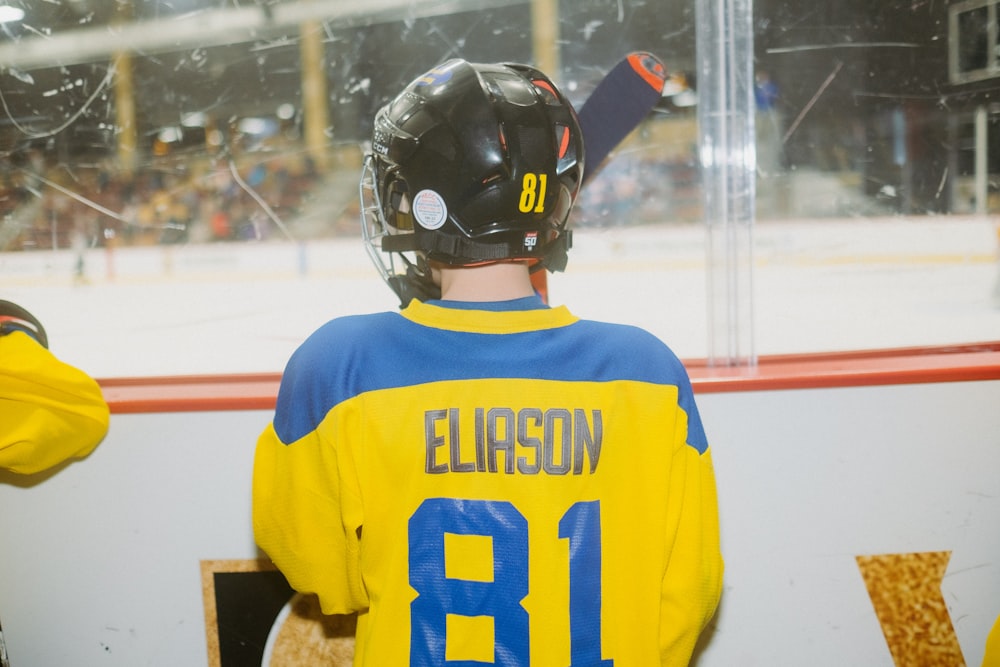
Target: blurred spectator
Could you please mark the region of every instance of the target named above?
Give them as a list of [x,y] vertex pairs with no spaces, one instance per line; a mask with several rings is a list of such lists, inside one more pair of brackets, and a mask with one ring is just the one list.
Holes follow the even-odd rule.
[[754,90],[757,113],[756,118],[757,167],[759,175],[764,177],[773,175],[781,171],[782,163],[782,118],[777,104],[780,96],[778,87],[766,70],[761,70],[757,73]]
[[[97,216],[96,243],[106,244],[110,238],[121,244],[181,243],[199,240],[260,240],[268,237],[268,215],[261,215],[259,199],[280,217],[295,215],[312,195],[319,177],[311,158],[289,147],[281,147],[288,151],[265,155],[259,161],[241,160],[238,179],[233,173],[234,165],[230,160],[179,155],[161,156],[133,173],[118,172],[107,160],[69,172],[63,164],[45,165],[43,155],[33,151],[25,167],[6,174],[0,185],[0,213],[9,232],[0,237],[0,249],[11,250],[77,248],[80,215]],[[330,233],[336,232],[336,225],[330,224]],[[241,180],[254,194],[245,190]]]

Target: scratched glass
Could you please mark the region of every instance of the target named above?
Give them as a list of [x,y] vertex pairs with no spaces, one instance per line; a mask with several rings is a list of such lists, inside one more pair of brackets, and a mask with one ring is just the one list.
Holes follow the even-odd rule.
[[[280,370],[291,351],[316,325],[338,314],[396,307],[357,242],[359,163],[374,111],[406,82],[445,58],[530,61],[551,72],[576,105],[582,104],[601,76],[631,50],[649,50],[663,59],[672,75],[660,103],[583,191],[573,220],[578,232],[567,273],[549,276],[550,297],[587,316],[639,324],[665,339],[683,357],[704,357],[710,336],[706,291],[706,196],[702,178],[707,144],[724,139],[699,132],[698,99],[720,84],[718,71],[698,71],[698,10],[724,0],[654,3],[643,0],[470,0],[98,1],[37,2],[6,0],[0,22],[0,294],[35,311],[50,330],[54,349],[99,377]],[[748,285],[755,354],[943,344],[995,339],[1000,328],[1000,240],[994,220],[1000,207],[1000,60],[996,1],[941,3],[766,0],[752,3],[751,44],[755,179],[744,193],[753,203],[752,285]],[[720,29],[721,48],[738,41]]]

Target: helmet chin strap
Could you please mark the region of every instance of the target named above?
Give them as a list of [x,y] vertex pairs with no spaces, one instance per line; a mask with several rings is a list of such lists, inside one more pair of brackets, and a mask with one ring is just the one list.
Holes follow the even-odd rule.
[[454,257],[472,257],[484,261],[495,261],[509,258],[512,254],[511,249],[508,244],[496,244],[480,243],[472,240],[438,234],[431,232],[388,235],[382,239],[382,251],[389,252],[416,251],[430,253],[441,253]]
[[406,273],[392,275],[386,278],[386,282],[400,300],[400,308],[406,308],[413,299],[423,302],[440,299],[441,295],[441,287],[435,284],[430,276],[429,272],[422,273],[414,265],[407,263]]
[[[487,263],[511,259],[533,259],[518,256],[508,244],[487,244],[470,240],[424,232],[418,233],[391,235],[384,237],[381,242],[381,249],[385,252],[415,251],[428,253],[439,252],[456,257],[474,257],[482,263]],[[566,268],[568,251],[572,246],[572,231],[567,229],[549,246],[544,257],[539,257],[540,265],[553,271],[561,271]]]
[[566,229],[553,244],[551,244],[545,256],[538,265],[531,270],[536,271],[540,268],[545,268],[551,271],[556,272],[564,271],[568,261],[568,251],[572,246],[572,230]]
[[[427,267],[421,268],[407,261],[405,274],[389,275],[384,279],[400,300],[400,308],[405,308],[414,299],[421,301],[436,300],[442,298],[440,285],[435,284]],[[566,230],[550,247],[546,256],[537,260],[528,260],[486,259],[470,266],[490,264],[500,261],[533,261],[529,269],[531,273],[546,269],[552,271],[563,271],[567,265],[568,251],[572,244],[572,230]],[[414,235],[387,236],[382,240],[383,250],[397,252],[402,249],[411,250],[416,246]],[[427,261],[421,258],[422,263]]]

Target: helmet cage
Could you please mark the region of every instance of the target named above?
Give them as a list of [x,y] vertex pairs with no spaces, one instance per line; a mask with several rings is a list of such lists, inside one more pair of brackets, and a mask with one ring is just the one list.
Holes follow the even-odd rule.
[[[359,197],[361,204],[361,217],[362,237],[366,252],[382,278],[398,296],[403,306],[407,305],[412,298],[422,300],[440,298],[440,288],[434,284],[430,267],[424,255],[416,251],[387,250],[383,249],[383,241],[393,235],[391,230],[398,228],[386,221],[383,195],[380,191],[377,169],[387,169],[376,156],[369,154],[364,159],[359,187]],[[392,184],[398,183],[397,179],[389,179],[389,198],[404,197],[404,192],[393,188]],[[403,216],[398,203],[392,209],[397,211],[397,217]]]

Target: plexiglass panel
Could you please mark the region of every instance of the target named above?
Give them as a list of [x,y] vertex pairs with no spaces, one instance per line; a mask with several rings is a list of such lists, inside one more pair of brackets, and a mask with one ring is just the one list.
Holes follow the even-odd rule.
[[[551,298],[587,316],[639,324],[665,339],[682,357],[750,358],[759,354],[967,342],[1000,336],[996,214],[1000,209],[1000,108],[996,103],[996,3],[980,0],[958,3],[761,1],[744,5],[707,0],[654,3],[647,0],[451,0],[125,1],[69,0],[60,3],[8,0],[0,29],[0,165],[0,295],[33,310],[48,326],[55,349],[98,376],[279,370],[295,345],[319,323],[339,314],[396,307],[359,245],[357,192],[361,152],[375,110],[406,82],[446,58],[527,61],[548,70],[576,104],[582,104],[601,77],[630,50],[653,51],[673,73],[660,103],[583,191],[573,221],[578,231],[567,273],[549,277]],[[711,222],[741,206],[732,288],[719,291],[718,244]],[[747,93],[743,115],[715,125],[705,111],[719,89]],[[742,183],[712,180],[721,155],[741,165]],[[719,58],[742,57],[727,70],[701,57],[714,37]],[[718,23],[743,7],[746,20]],[[710,144],[725,150],[707,162]]]

